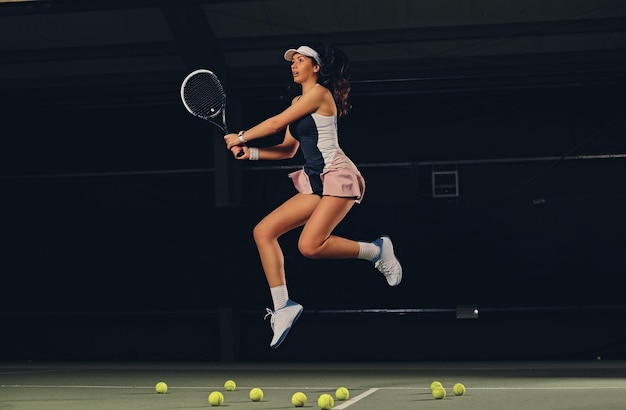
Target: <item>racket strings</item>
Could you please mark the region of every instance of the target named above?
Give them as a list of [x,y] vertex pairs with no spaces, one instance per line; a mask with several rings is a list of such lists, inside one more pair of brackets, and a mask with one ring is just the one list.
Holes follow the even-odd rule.
[[183,93],[185,101],[191,112],[199,117],[210,118],[216,117],[223,109],[225,102],[225,93],[220,81],[209,73],[198,73],[188,79],[184,87]]

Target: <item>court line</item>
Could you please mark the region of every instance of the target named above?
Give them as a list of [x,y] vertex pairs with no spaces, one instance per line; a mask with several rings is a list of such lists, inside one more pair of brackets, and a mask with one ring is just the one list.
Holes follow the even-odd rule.
[[356,403],[362,399],[372,394],[378,390],[380,389],[378,388],[371,388],[363,393],[337,406],[333,407],[333,409],[338,410],[345,409]]
[[472,390],[492,390],[490,391],[499,390],[591,390],[614,389],[626,389],[626,385],[622,386],[564,386],[560,387],[556,386],[552,387],[472,387],[471,391]]
[[41,369],[39,370],[24,370],[8,371],[0,372],[0,375],[12,375],[25,374],[42,373],[61,372],[65,370],[57,369]]
[[[0,385],[0,388],[82,388],[105,389],[152,389],[155,387],[139,386],[126,386],[112,385],[108,386],[104,385],[73,385],[75,386],[64,385]],[[371,388],[355,397],[332,408],[338,410],[346,409],[379,390],[381,388]],[[198,389],[198,387],[176,387],[179,389]],[[206,387],[200,387],[200,389],[206,389]]]
[[[133,386],[117,385],[48,385],[42,384],[40,385],[0,385],[1,388],[64,388],[87,389],[136,389],[134,388],[143,389],[147,389],[148,387]],[[149,387],[152,389],[155,387]]]
[[[485,391],[508,390],[527,390],[531,391],[552,390],[615,390],[626,389],[626,384],[622,386],[538,386],[526,387],[512,386],[490,387],[471,387],[472,391],[480,390]],[[0,384],[0,388],[64,388],[87,389],[145,389],[152,390],[155,386],[129,385],[67,385],[45,384]],[[371,388],[359,395],[341,404],[353,404],[379,390],[416,390],[431,391],[428,387],[407,386],[387,387],[381,387]],[[305,392],[313,390],[317,390],[321,391],[334,389],[330,387],[308,387],[304,388],[295,386],[291,387],[285,386],[278,387],[274,386],[263,386],[262,389],[273,390],[301,390]],[[169,386],[170,389],[193,390],[219,389],[223,386]],[[252,388],[252,386],[238,386],[237,390],[243,391]]]

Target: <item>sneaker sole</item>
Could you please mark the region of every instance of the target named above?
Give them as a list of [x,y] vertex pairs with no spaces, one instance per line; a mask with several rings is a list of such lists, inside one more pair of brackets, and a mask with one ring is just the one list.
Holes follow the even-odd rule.
[[[395,248],[391,239],[388,235],[382,235],[381,238],[385,238],[388,240],[392,250],[393,255],[397,262],[401,265],[400,261],[397,256],[395,252]],[[397,283],[393,284],[389,283],[389,281],[387,281],[388,285],[392,287],[398,286],[402,281],[403,277],[403,272],[401,267],[401,271],[399,275],[399,279]]]
[[285,330],[276,343],[270,348],[277,349],[280,345],[285,339],[290,330],[293,325],[298,319],[303,311],[302,307],[297,314],[292,322],[292,325],[285,329]]

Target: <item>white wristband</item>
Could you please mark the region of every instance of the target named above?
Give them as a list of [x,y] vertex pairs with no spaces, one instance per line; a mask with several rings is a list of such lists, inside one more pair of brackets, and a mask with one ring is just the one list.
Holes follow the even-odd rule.
[[254,161],[255,161],[259,160],[259,148],[255,147],[250,147],[248,148],[249,152],[249,160]]
[[248,142],[245,138],[244,135],[245,131],[241,130],[243,131],[239,131],[238,136],[238,138],[242,144],[246,144]]

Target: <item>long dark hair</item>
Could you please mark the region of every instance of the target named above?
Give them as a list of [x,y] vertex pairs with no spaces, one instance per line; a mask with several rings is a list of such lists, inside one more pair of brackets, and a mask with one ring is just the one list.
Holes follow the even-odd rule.
[[[348,100],[349,93],[351,89],[350,78],[350,61],[346,54],[341,50],[321,41],[314,41],[305,44],[314,49],[319,55],[321,62],[321,66],[318,75],[318,82],[330,90],[334,98],[338,111],[338,117],[346,116],[352,107]],[[315,65],[315,60],[312,61]]]

